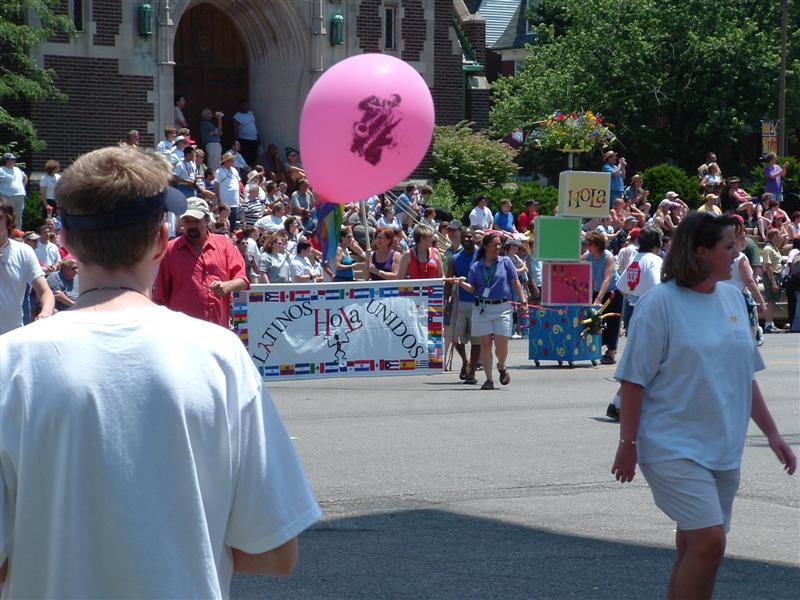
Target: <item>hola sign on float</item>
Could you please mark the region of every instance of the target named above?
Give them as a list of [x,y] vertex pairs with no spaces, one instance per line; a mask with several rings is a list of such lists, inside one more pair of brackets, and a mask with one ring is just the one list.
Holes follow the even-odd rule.
[[611,207],[610,202],[610,174],[603,172],[565,171],[560,173],[559,182],[559,198],[558,207],[560,216],[578,216],[590,218],[602,218],[608,215]]

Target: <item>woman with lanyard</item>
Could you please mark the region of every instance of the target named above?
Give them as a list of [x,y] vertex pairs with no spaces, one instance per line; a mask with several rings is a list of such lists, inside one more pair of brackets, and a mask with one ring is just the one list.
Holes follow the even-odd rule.
[[627,345],[614,377],[621,382],[620,437],[612,470],[618,482],[632,482],[638,464],[648,484],[656,505],[678,525],[675,538],[677,550],[666,594],[668,598],[711,598],[731,523],[732,507],[740,479],[740,468],[749,420],[753,419],[788,474],[794,473],[797,459],[775,424],[754,375],[765,367],[750,331],[741,292],[730,285],[718,285],[731,277],[731,265],[737,255],[733,219],[694,212],[680,224],[662,269],[663,283],[654,287],[638,302]]
[[395,231],[389,227],[379,228],[374,238],[375,244],[375,250],[368,253],[368,268],[370,276],[370,280],[389,280],[396,279],[398,275],[400,261],[401,257],[400,253],[393,249],[395,235]]
[[[481,360],[487,379],[480,389],[485,390],[494,390],[492,367],[492,344],[493,338],[501,384],[506,385],[512,380],[505,365],[508,352],[508,340],[512,332],[513,310],[511,300],[513,290],[520,298],[524,298],[516,268],[510,258],[500,255],[502,244],[500,236],[495,233],[490,233],[483,238],[476,262],[471,266],[468,277],[453,277],[446,279],[447,283],[457,285],[474,295],[475,308],[472,315],[472,335],[480,338],[481,346]],[[527,302],[522,300],[522,310],[527,310]]]
[[350,252],[353,252],[362,257],[366,257],[364,252],[354,238],[352,231],[350,227],[345,226],[341,228],[340,241],[333,262],[335,270],[333,281],[340,282],[355,281],[355,271],[353,266],[354,262]]
[[417,225],[413,231],[414,246],[404,253],[401,259],[397,279],[422,279],[441,278],[443,274],[442,262],[438,250],[433,246],[434,230],[426,225]]
[[[585,243],[587,251],[581,258],[591,264],[594,302],[595,305],[602,305],[611,298],[610,302],[605,312],[612,313],[621,313],[623,299],[621,294],[615,289],[619,276],[613,254],[607,249],[607,237],[601,232],[593,231],[586,234]],[[602,333],[602,343],[606,348],[606,352],[601,359],[601,364],[608,365],[614,365],[620,326],[620,317],[616,316],[605,319],[605,327]]]

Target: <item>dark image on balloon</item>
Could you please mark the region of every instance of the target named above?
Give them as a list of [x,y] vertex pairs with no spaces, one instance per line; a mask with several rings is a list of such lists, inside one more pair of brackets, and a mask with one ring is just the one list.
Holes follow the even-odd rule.
[[306,175],[317,193],[323,200],[341,203],[356,201],[387,190],[406,178],[416,169],[430,145],[434,123],[433,101],[426,83],[414,68],[398,58],[383,54],[364,54],[345,59],[327,70],[311,89],[305,102],[300,122],[300,141]]

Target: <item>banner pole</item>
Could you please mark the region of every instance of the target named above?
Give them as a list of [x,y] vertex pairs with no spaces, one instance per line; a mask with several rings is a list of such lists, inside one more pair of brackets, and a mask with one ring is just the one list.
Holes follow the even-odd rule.
[[367,219],[366,200],[361,201],[361,206],[362,218],[364,226],[365,242],[366,247],[365,252],[371,249],[369,234],[369,227]]

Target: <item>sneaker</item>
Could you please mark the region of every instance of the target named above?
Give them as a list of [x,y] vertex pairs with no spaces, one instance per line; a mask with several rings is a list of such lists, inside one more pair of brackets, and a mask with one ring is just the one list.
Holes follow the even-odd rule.
[[609,418],[616,421],[620,421],[620,416],[619,409],[612,403],[610,403],[607,408],[606,415]]
[[520,339],[523,337],[518,333],[514,333],[513,335],[512,333],[511,339],[518,340],[516,339]]
[[777,327],[773,325],[769,325],[763,328],[764,333],[769,333],[769,334],[782,332],[782,330]]

